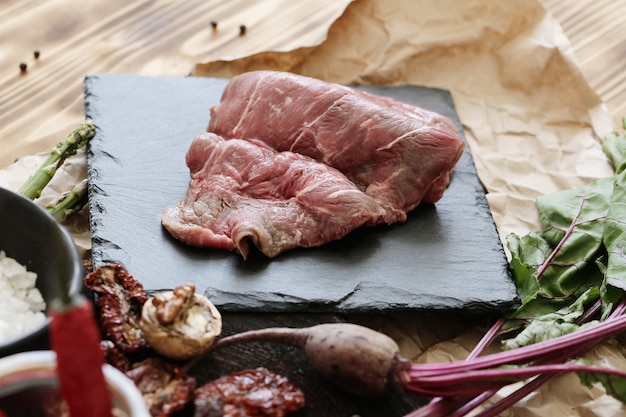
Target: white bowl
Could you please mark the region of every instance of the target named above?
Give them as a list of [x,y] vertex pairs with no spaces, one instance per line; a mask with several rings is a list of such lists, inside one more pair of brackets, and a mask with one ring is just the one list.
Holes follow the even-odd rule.
[[[0,359],[0,411],[4,411],[3,407],[11,406],[15,408],[16,397],[22,394],[26,397],[25,406],[35,404],[39,394],[51,391],[58,391],[58,386],[56,378],[56,353],[47,349],[42,351],[32,351],[14,354]],[[150,417],[142,396],[132,380],[111,365],[104,364],[103,371],[112,396],[113,405],[123,412],[122,415],[130,417]],[[28,415],[34,415],[24,410],[19,413],[20,417]],[[8,413],[8,417],[12,417],[17,414]]]

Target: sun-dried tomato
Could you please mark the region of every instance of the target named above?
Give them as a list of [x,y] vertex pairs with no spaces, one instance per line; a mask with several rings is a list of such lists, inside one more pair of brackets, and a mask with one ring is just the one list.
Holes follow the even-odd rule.
[[104,354],[106,362],[119,370],[123,372],[127,371],[131,366],[131,362],[129,358],[119,349],[115,345],[112,341],[108,340],[104,340],[100,342],[100,347]]
[[125,354],[144,352],[150,347],[139,325],[143,304],[147,301],[148,296],[141,283],[135,280],[121,264],[101,266],[84,278],[84,285],[96,294],[97,304],[99,311],[99,321],[103,339],[109,339]]
[[194,398],[195,412],[194,417],[207,417],[216,415],[214,409],[216,401],[223,401],[223,416],[228,417],[283,417],[288,413],[296,411],[303,407],[305,403],[305,397],[302,391],[289,381],[286,377],[272,373],[268,369],[260,367],[235,373],[221,377],[200,387],[195,390]]
[[196,379],[186,374],[182,369],[175,365],[164,361],[158,358],[148,358],[133,365],[125,374],[132,380],[141,392],[147,407],[153,417],[166,417],[177,411],[184,409],[186,405],[191,403],[196,385]]

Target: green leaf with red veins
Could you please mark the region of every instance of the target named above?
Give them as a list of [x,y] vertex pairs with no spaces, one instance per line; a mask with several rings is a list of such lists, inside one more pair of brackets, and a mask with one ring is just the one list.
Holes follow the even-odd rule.
[[600,288],[593,287],[584,292],[575,302],[564,307],[555,312],[542,315],[537,317],[528,324],[518,335],[513,338],[504,340],[502,346],[504,350],[508,350],[555,338],[575,331],[584,326],[577,325],[576,322],[585,312],[585,307],[598,299],[600,294]]
[[623,152],[626,148],[626,135],[611,134],[606,137],[603,146],[604,151],[612,160],[616,168],[616,172],[614,180],[609,212],[605,223],[604,234],[604,244],[608,253],[606,268],[607,285],[626,290],[626,159]]
[[[626,168],[626,137],[624,134],[620,134],[616,132],[613,132],[604,137],[602,147],[603,151],[611,161],[615,169],[616,175],[621,174]],[[626,129],[626,124],[623,128]],[[624,119],[626,122],[626,117]]]
[[623,403],[626,403],[626,378],[618,375],[596,373],[590,372],[577,372],[578,375],[581,382],[588,387],[592,387],[592,384],[601,383],[604,388],[606,393],[617,399]]
[[571,303],[589,287],[599,287],[602,283],[602,274],[598,273],[595,263],[604,253],[603,244],[604,223],[608,213],[613,187],[613,179],[602,179],[593,181],[585,186],[567,190],[537,198],[537,206],[543,231],[541,235],[554,250],[543,266],[538,269],[538,277],[543,291],[548,297],[562,298],[567,297]]
[[[598,267],[597,262],[605,253],[601,242],[612,189],[612,181],[607,179],[594,181],[586,186],[564,191],[538,198],[537,206],[543,229],[542,234],[530,233],[522,237],[512,234],[507,237],[507,242],[512,258],[510,264],[522,304],[520,308],[508,317],[520,320],[527,320],[547,314],[553,313],[572,303],[590,288],[601,288],[604,278],[603,274]],[[514,327],[511,323],[507,323],[507,328]]]
[[507,244],[512,258],[510,262],[517,290],[523,306],[536,298],[540,288],[539,282],[537,278],[538,270],[548,257],[552,250],[545,240],[540,236],[535,233],[531,232],[521,237],[515,234],[510,234],[507,238]]

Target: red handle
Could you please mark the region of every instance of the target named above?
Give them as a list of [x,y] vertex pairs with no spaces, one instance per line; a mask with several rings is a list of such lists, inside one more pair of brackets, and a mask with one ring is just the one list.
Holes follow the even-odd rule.
[[63,310],[53,309],[50,314],[52,318],[50,329],[50,337],[51,345],[57,356],[57,372],[62,392],[72,417],[112,417],[112,404],[110,392],[103,373],[102,367],[105,362],[104,355],[100,348],[100,336],[94,315],[93,304],[88,300],[82,297],[79,304]]

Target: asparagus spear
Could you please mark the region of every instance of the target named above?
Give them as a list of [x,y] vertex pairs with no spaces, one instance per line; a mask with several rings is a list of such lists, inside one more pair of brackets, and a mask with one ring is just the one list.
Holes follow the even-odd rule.
[[69,156],[73,155],[95,135],[95,126],[92,121],[87,121],[76,128],[70,133],[64,142],[60,142],[52,150],[47,158],[37,170],[25,183],[17,192],[32,200],[38,198],[43,190],[53,177],[56,171],[64,162]]
[[63,220],[73,213],[79,210],[85,203],[87,199],[87,179],[84,179],[71,190],[62,193],[46,206],[46,210],[54,217],[58,220]]

